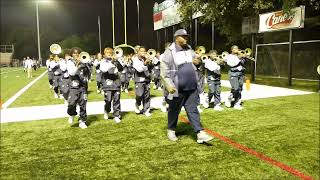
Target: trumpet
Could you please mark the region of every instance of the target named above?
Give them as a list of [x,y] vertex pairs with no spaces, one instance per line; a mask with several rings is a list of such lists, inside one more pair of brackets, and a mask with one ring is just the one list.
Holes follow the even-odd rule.
[[53,54],[57,55],[61,53],[62,51],[61,46],[57,44],[52,44],[50,47],[50,52]]
[[255,60],[252,56],[251,58],[252,52],[253,51],[249,48],[244,49],[246,50],[239,50],[239,53],[237,53],[241,56],[239,57],[244,57],[250,60],[255,61]]

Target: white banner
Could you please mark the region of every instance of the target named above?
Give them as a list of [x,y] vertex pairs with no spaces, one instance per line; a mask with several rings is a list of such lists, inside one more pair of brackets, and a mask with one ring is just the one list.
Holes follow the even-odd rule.
[[270,13],[260,14],[259,17],[259,32],[265,32],[281,30],[290,29],[303,28],[304,26],[305,11],[305,7],[304,6],[300,6],[290,10],[292,11],[288,13],[284,13],[283,11],[272,12]]

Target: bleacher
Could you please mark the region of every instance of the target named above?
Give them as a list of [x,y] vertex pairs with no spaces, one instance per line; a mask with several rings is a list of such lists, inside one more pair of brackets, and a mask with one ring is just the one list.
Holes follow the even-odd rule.
[[3,66],[9,66],[12,61],[12,59],[14,51],[14,45],[0,45],[0,65]]

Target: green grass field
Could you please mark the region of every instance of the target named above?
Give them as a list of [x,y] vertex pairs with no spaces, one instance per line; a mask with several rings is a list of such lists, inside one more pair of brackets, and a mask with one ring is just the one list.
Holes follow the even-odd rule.
[[[166,135],[167,114],[155,109],[151,118],[131,113],[124,113],[121,124],[115,124],[113,120],[103,120],[103,115],[92,115],[88,117],[88,129],[81,130],[76,123],[70,127],[66,118],[14,123],[2,123],[0,131],[1,142],[0,147],[0,179],[298,179],[298,178],[281,169],[233,147],[218,139],[214,139],[210,144],[204,144],[200,145],[196,143],[196,136],[189,125],[179,122],[177,133],[180,140],[176,143],[168,141]],[[207,108],[201,115],[202,124],[206,127],[245,146],[283,163],[315,179],[320,179],[319,134],[320,125],[319,118],[319,93],[314,93],[309,95],[293,96],[244,101],[244,110],[225,109],[225,111],[217,112]],[[63,103],[63,100],[54,99],[46,75],[14,102],[13,107],[54,104]],[[89,101],[100,101],[104,98],[95,92],[95,81],[90,84]],[[11,74],[11,83],[22,88],[27,83]],[[1,87],[1,95],[5,93],[12,94],[14,90]],[[162,96],[162,91],[152,91],[153,96]],[[134,91],[128,95],[123,95],[122,98],[134,98]],[[4,74],[1,74],[1,86],[3,81]],[[21,72],[14,72],[18,77]],[[228,91],[228,87],[221,90]],[[133,91],[133,82],[131,86]],[[181,114],[186,117],[185,113]]]
[[[89,116],[89,128],[81,131],[76,124],[71,128],[66,119],[61,119],[1,124],[1,155],[2,179],[40,179],[44,177],[48,179],[194,179],[297,179],[294,176],[280,169],[232,147],[221,141],[216,139],[209,145],[200,145],[195,142],[195,135],[190,126],[179,122],[178,134],[180,139],[178,143],[169,142],[166,137],[166,115],[155,110],[151,119],[131,113],[124,114],[122,124],[115,124],[112,120],[104,121],[102,115]],[[207,109],[201,116],[204,126],[244,145],[284,163],[318,180],[319,177],[319,93],[309,95],[254,100],[244,103],[245,110],[239,111],[230,109],[218,113]]]
[[1,74],[0,78],[1,82],[1,102],[3,103],[6,101],[21,89],[45,71],[45,68],[42,68],[36,71],[33,71],[33,78],[28,79],[27,77],[27,73],[25,72],[23,72],[23,68],[1,68]]

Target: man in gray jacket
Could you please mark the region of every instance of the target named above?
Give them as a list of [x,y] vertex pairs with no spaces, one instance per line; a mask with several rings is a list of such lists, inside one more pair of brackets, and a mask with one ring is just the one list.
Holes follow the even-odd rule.
[[175,134],[179,114],[183,105],[186,110],[187,114],[190,123],[192,127],[197,134],[197,142],[202,143],[207,142],[214,139],[204,131],[202,126],[200,122],[200,117],[199,112],[197,108],[197,104],[199,96],[198,78],[194,64],[196,60],[194,51],[192,49],[187,43],[188,33],[183,29],[179,29],[174,33],[175,40],[165,52],[161,62],[161,78],[163,82],[165,89],[165,96],[167,101],[169,105],[168,112],[168,126],[167,135],[170,141],[177,141],[178,139]]

